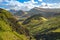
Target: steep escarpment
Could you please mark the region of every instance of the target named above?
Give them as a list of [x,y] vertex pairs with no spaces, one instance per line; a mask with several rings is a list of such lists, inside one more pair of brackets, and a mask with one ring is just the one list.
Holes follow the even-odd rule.
[[[9,12],[5,10],[0,8],[0,40],[28,40],[27,36],[29,36],[29,33],[25,33],[29,30],[24,27],[20,26],[21,25],[16,22],[17,21],[13,15]],[[26,30],[27,30],[27,31],[26,32]]]

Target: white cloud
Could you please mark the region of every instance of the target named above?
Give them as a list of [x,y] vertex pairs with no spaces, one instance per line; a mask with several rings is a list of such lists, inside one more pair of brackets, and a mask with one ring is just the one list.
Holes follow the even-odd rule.
[[6,3],[7,8],[12,9],[19,10],[23,4],[18,1],[10,1],[7,5]]
[[34,1],[35,0],[30,0],[31,3],[39,3]]
[[54,3],[52,4],[46,4],[51,8],[60,8],[60,3]]
[[43,0],[39,0],[37,1],[43,2]]
[[23,5],[24,8],[25,6],[25,9],[29,10],[33,8],[39,6],[34,4],[39,2],[35,2],[29,1],[28,2],[24,2]]
[[2,5],[5,6],[3,5],[7,6],[5,8],[9,10],[10,9],[21,10],[27,11],[37,6],[39,5],[35,5],[35,3],[39,3],[34,1],[35,0],[31,1],[33,0],[26,2],[22,3],[18,1],[14,0],[11,0],[7,2],[7,4]]
[[17,1],[15,0],[0,0],[0,2],[6,2],[13,1]]
[[[35,7],[39,7],[41,5],[37,5],[38,2],[36,2],[33,0],[32,0],[22,3],[16,0],[0,0],[0,2],[0,6],[4,6],[6,8],[4,9],[11,10],[9,9],[21,10],[27,11]],[[56,3],[52,4],[43,2],[43,0],[37,0],[43,3],[41,3],[43,9],[44,8],[49,8],[47,7],[51,8],[60,8],[60,3]],[[5,4],[1,3],[2,2],[7,2],[7,4]],[[46,7],[46,5],[47,5],[47,6]],[[59,7],[57,7],[57,6],[58,6]]]
[[35,4],[39,3],[34,1],[35,0],[31,0],[27,2],[22,3],[16,0],[3,0],[0,2],[7,2],[7,4],[0,3],[1,6],[5,6],[5,9],[11,10],[9,9],[21,10],[27,11],[35,7],[37,7],[39,6]]
[[35,1],[33,0],[30,1],[33,3],[35,3]]
[[43,5],[43,6],[47,4],[44,2],[42,2],[41,5]]
[[60,8],[60,3],[43,3],[45,2],[41,3],[41,6],[39,7],[44,8]]

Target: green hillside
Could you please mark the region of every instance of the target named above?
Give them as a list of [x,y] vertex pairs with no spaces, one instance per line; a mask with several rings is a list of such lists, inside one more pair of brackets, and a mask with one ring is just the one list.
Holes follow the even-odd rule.
[[20,22],[9,12],[5,10],[0,8],[0,40],[60,40],[60,14],[59,16],[55,16],[50,18],[46,18],[41,15],[42,14],[37,14],[32,16],[28,18],[22,22],[20,20]]
[[[34,27],[32,26],[33,27],[30,31],[34,34],[39,33],[39,32],[46,33],[44,32],[46,29],[46,32],[52,31],[55,32],[60,32],[60,30],[56,30],[60,28],[60,16],[57,17],[54,17],[50,19],[47,19],[49,20],[45,22]],[[53,30],[48,30],[51,29]],[[57,29],[54,29],[55,28]],[[32,32],[32,30],[33,30],[33,31]]]
[[[35,38],[37,39],[35,40],[41,40],[39,39],[43,40],[60,40],[60,16],[58,16],[52,17],[48,19],[47,17],[47,19],[40,15],[39,17],[39,13],[38,15],[34,15],[31,17],[25,20],[23,24],[25,25],[23,26],[25,26],[29,29],[30,35],[31,35]],[[27,20],[27,21],[26,22],[26,20]],[[52,36],[51,37],[51,35],[52,35]],[[46,39],[44,39],[44,38],[45,38]]]
[[[24,31],[25,29],[19,25],[18,23],[16,23],[16,19],[13,17],[13,15],[11,15],[11,13],[5,10],[0,8],[0,40],[29,40],[27,38],[26,35],[23,34],[27,34],[22,32],[26,32]],[[20,31],[17,31],[17,30],[20,30]],[[16,29],[18,29],[16,30]],[[19,27],[18,26],[19,26]],[[18,27],[18,28],[17,28]],[[19,29],[20,28],[20,29]],[[23,29],[24,29],[24,30]]]

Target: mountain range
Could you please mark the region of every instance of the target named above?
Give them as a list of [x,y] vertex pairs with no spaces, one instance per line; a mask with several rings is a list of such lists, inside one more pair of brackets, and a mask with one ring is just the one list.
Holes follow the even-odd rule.
[[[9,11],[15,14],[14,15],[17,17],[17,16],[20,17],[29,17],[36,14],[40,14],[44,16],[45,17],[52,17],[58,15],[60,15],[60,9],[58,8],[52,8],[54,9],[48,8],[44,8],[36,7],[28,11],[18,10],[20,11]],[[14,12],[15,12],[16,13],[14,13]]]
[[[22,11],[22,10],[20,10],[14,13],[13,13],[6,10],[5,9],[2,9],[0,8],[0,40],[60,40],[60,13],[54,11],[52,12],[52,11],[49,11],[50,9],[48,9],[48,11],[46,11],[47,9],[46,10],[44,9],[42,10],[40,8],[34,8],[29,11]],[[18,17],[19,19],[17,19]],[[56,10],[54,9],[54,10]],[[39,10],[38,10],[39,9]],[[43,10],[44,10],[44,11]],[[59,11],[59,10],[58,11]]]

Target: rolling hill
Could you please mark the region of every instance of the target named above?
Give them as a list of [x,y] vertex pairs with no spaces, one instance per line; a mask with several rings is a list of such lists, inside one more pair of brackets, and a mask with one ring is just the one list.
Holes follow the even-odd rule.
[[40,15],[38,14],[36,15],[34,15],[30,17],[23,22],[23,25],[27,27],[29,29],[30,35],[31,35],[37,40],[41,40],[39,39],[46,40],[58,40],[59,39],[60,40],[60,15],[54,17],[48,18],[43,17],[40,13]]

